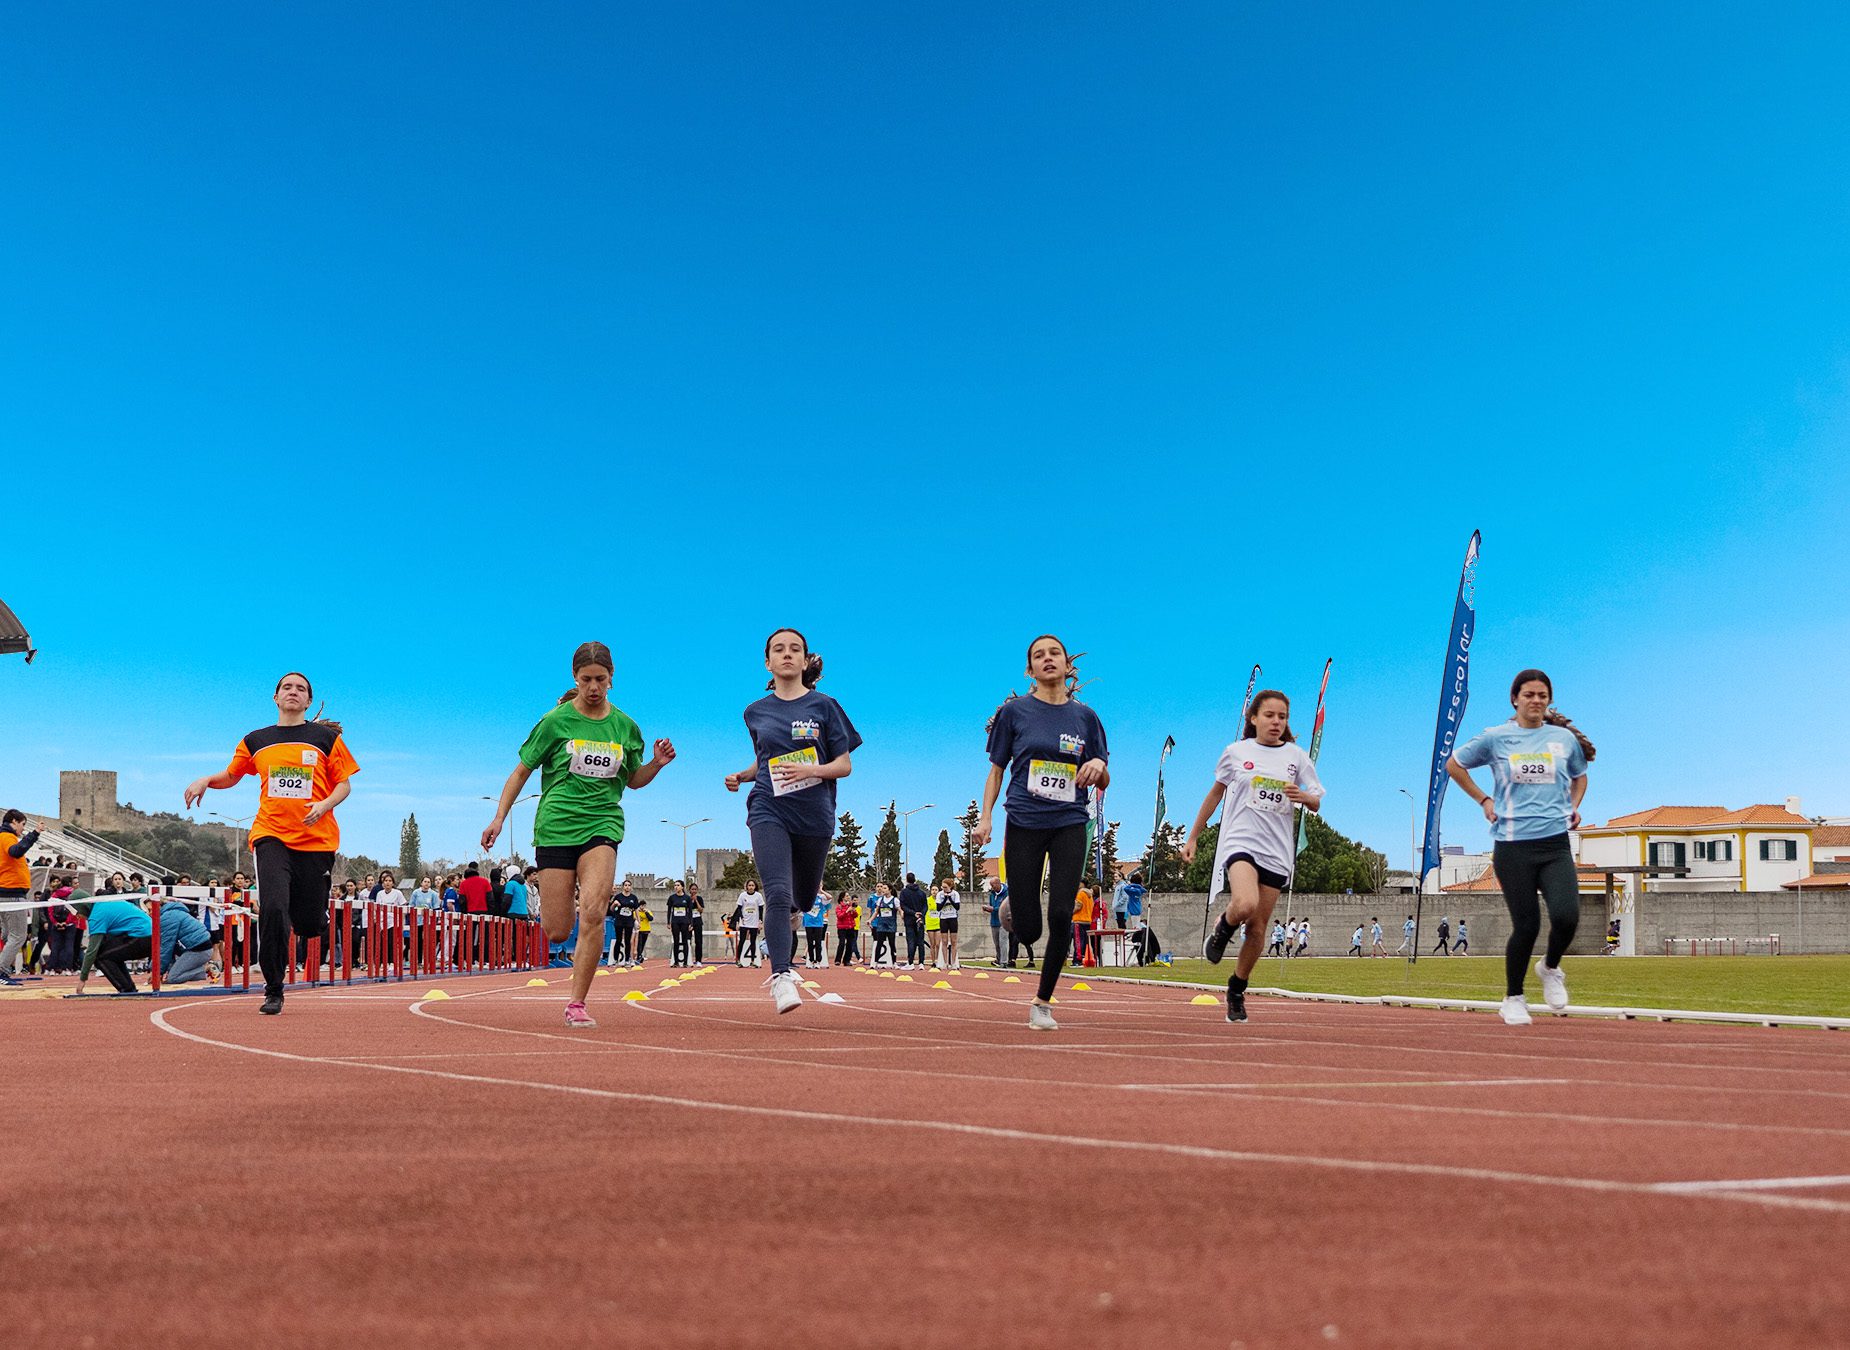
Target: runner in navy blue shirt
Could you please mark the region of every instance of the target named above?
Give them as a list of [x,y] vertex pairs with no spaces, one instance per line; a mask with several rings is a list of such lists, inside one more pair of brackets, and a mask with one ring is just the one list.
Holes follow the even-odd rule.
[[775,631],[766,642],[766,668],[771,672],[770,694],[745,708],[744,718],[755,749],[753,766],[724,779],[729,792],[752,783],[747,809],[753,856],[767,899],[765,931],[772,959],[771,990],[778,1013],[789,1012],[800,1004],[800,979],[792,968],[794,896],[801,894],[807,903],[821,889],[825,859],[835,830],[836,781],[851,773],[851,754],[863,741],[839,703],[814,688],[822,676],[823,659],[810,653],[803,634],[788,628]]
[[1006,770],[1009,775],[1003,855],[1011,894],[1010,933],[1025,945],[1039,940],[1044,926],[1040,898],[1043,873],[1048,874],[1047,939],[1036,1000],[1030,1008],[1029,1027],[1044,1030],[1056,1029],[1049,1005],[1071,944],[1073,911],[1084,860],[1090,789],[1109,785],[1105,729],[1094,711],[1071,696],[1078,672],[1061,639],[1045,634],[1029,644],[1027,666],[1035,685],[1032,694],[1010,698],[998,709],[989,726],[988,751],[991,766],[974,835],[979,846],[989,843],[993,813]]

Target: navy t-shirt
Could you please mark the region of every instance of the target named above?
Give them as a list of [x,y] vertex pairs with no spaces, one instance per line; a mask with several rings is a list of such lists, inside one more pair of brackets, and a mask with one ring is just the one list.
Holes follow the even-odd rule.
[[809,763],[825,764],[859,747],[863,740],[840,705],[829,696],[812,689],[796,699],[785,701],[773,692],[745,708],[744,719],[752,739],[758,772],[747,805],[748,823],[778,823],[791,834],[832,838],[835,830],[836,780],[809,779],[782,790],[781,796],[773,784],[770,769],[774,761],[793,756]]
[[1091,759],[1109,760],[1104,728],[1094,710],[1074,699],[1053,705],[1028,694],[1011,698],[999,708],[989,729],[988,754],[993,765],[1011,767],[1004,805],[1009,824],[1036,829],[1052,829],[1086,822],[1089,814],[1088,795],[1075,782],[1079,767]]

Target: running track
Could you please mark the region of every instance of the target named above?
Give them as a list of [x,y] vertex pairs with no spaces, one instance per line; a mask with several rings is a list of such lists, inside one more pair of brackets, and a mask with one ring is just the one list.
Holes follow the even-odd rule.
[[1061,995],[1055,1035],[1025,1028],[1027,986],[957,974],[951,990],[834,969],[815,978],[847,1001],[774,1017],[759,972],[724,968],[665,990],[663,964],[597,979],[590,1034],[562,1028],[563,972],[447,982],[449,1001],[419,1001],[428,984],[293,993],[283,1018],[259,1018],[252,997],[0,1003],[12,1071],[6,1106],[15,1182],[0,1214],[6,1345],[494,1345],[1050,1347],[1630,1345],[1814,1346],[1837,1343],[1850,1316],[1850,1037],[1819,1031],[1551,1019],[1509,1030],[1489,1015],[1251,999],[1254,1021],[1235,1028],[1183,991],[1110,984]]

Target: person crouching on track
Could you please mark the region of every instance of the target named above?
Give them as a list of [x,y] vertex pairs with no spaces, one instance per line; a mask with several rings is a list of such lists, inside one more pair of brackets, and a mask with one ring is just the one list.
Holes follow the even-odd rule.
[[1219,963],[1238,928],[1244,923],[1247,931],[1228,982],[1226,1017],[1231,1022],[1246,1021],[1245,995],[1249,978],[1263,949],[1267,927],[1280,894],[1288,887],[1296,861],[1296,807],[1318,811],[1325,794],[1310,756],[1296,743],[1289,725],[1289,700],[1282,692],[1267,689],[1254,696],[1240,738],[1223,751],[1215,775],[1184,843],[1182,857],[1192,863],[1201,835],[1218,807],[1223,815],[1211,881],[1211,898],[1225,888],[1229,902],[1202,946],[1207,961]]
[[137,904],[126,900],[82,900],[73,907],[88,920],[88,940],[78,974],[77,994],[82,994],[93,967],[100,971],[117,993],[132,994],[138,990],[127,968],[128,961],[152,959],[152,919]]
[[186,906],[176,900],[169,900],[161,905],[161,975],[163,984],[181,984],[205,980],[214,946],[211,931]]

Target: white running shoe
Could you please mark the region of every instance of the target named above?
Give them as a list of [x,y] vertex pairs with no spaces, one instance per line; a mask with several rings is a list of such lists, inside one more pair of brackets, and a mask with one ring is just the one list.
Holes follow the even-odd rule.
[[1522,1026],[1531,1025],[1532,1019],[1522,994],[1505,997],[1498,1013],[1505,1024],[1513,1026]]
[[1538,960],[1535,969],[1540,981],[1545,1004],[1552,1010],[1565,1010],[1570,1002],[1563,972],[1560,968],[1550,968],[1545,965],[1544,960]]
[[787,971],[780,975],[773,975],[767,982],[770,986],[776,1010],[780,1015],[795,1010],[801,1003],[801,981],[794,971]]
[[1037,1001],[1031,1003],[1028,1024],[1031,1029],[1046,1031],[1057,1030],[1057,1024],[1048,1005]]

